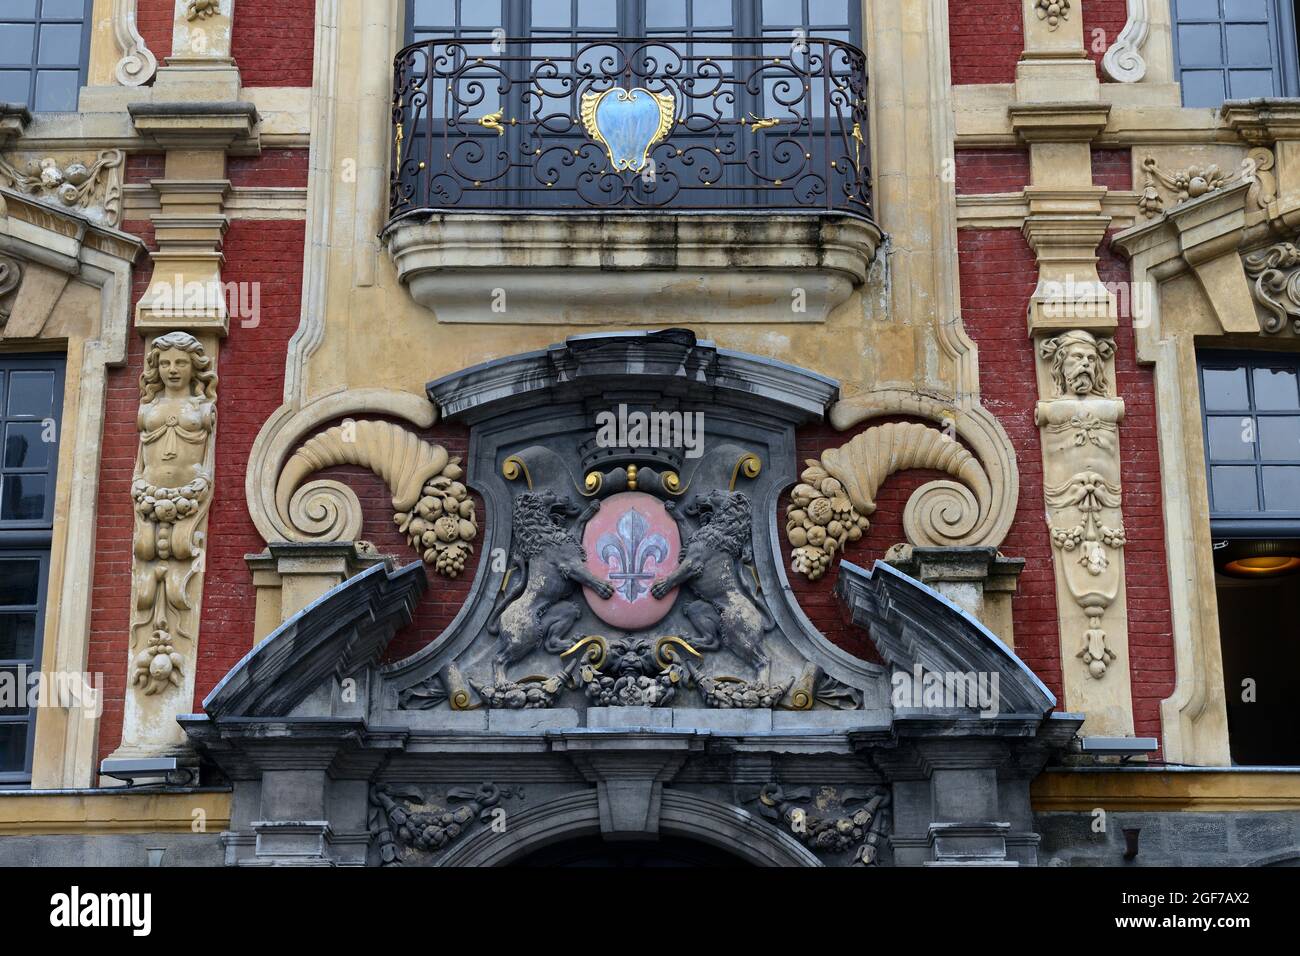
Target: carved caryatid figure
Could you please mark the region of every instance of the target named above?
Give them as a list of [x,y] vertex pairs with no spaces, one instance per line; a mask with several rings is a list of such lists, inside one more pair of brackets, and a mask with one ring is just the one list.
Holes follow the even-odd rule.
[[1078,655],[1094,678],[1102,678],[1116,656],[1107,644],[1101,619],[1116,598],[1121,580],[1119,559],[1125,542],[1121,508],[1118,442],[1118,423],[1125,413],[1122,400],[1111,397],[1105,364],[1114,354],[1114,342],[1077,329],[1044,341],[1039,352],[1047,363],[1056,398],[1037,403],[1035,420],[1042,430],[1046,463],[1045,488],[1050,536],[1062,559],[1064,576],[1071,595],[1088,620]]
[[190,639],[192,604],[188,591],[191,579],[200,572],[204,526],[212,495],[217,376],[201,343],[190,334],[177,331],[156,338],[149,349],[140,381],[141,401],[137,419],[140,441],[132,490],[135,507],[135,613],[132,625],[133,647],[141,631],[149,631],[148,642],[134,660],[132,682],[150,695],[181,683],[181,656],[174,647],[177,638]]

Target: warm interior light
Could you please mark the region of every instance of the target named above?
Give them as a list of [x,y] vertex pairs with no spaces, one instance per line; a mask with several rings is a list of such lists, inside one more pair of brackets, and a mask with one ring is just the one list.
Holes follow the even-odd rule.
[[1227,562],[1223,567],[1224,572],[1235,575],[1254,577],[1270,576],[1287,573],[1300,569],[1300,556],[1290,555],[1270,555],[1266,556],[1245,557]]

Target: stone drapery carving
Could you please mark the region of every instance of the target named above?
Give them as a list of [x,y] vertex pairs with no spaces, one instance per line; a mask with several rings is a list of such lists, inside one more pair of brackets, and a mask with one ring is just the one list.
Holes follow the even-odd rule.
[[348,420],[302,443],[286,463],[276,484],[275,501],[279,514],[301,539],[327,541],[354,539],[360,524],[359,507],[355,495],[344,484],[329,479],[303,483],[312,473],[334,465],[351,464],[366,467],[384,480],[393,494],[394,522],[423,560],[442,575],[453,579],[463,571],[478,531],[475,505],[465,484],[459,458],[450,456],[444,447],[427,442],[389,421]]
[[1290,320],[1294,332],[1300,335],[1300,247],[1292,242],[1280,242],[1258,252],[1245,256],[1243,262],[1246,275],[1250,279],[1253,297],[1260,308],[1259,315],[1262,331],[1269,333],[1280,333]]
[[1035,421],[1042,431],[1045,465],[1044,484],[1050,533],[1071,599],[1082,609],[1087,621],[1077,655],[1093,678],[1102,678],[1117,657],[1107,641],[1102,619],[1119,592],[1125,536],[1121,508],[1118,439],[1118,424],[1125,412],[1122,399],[1110,397],[1106,363],[1114,355],[1114,342],[1077,329],[1041,342],[1040,357],[1049,364],[1055,398],[1037,403]]
[[146,84],[155,76],[158,66],[156,56],[149,50],[137,27],[137,0],[114,0],[112,20],[115,39],[122,56],[115,65],[114,74],[118,83],[123,86],[136,87]]
[[18,191],[44,202],[79,211],[109,225],[116,225],[121,214],[122,200],[120,173],[125,155],[121,149],[102,150],[93,161],[47,156],[23,160],[0,157],[0,181]]
[[187,656],[178,650],[178,641],[192,642],[196,627],[193,588],[196,577],[202,574],[206,520],[211,505],[214,468],[217,376],[202,344],[189,333],[177,331],[157,337],[150,347],[140,380],[141,400],[137,422],[141,438],[132,487],[135,510],[134,555],[134,599],[131,646],[138,651],[132,662],[131,684],[148,696],[182,685]]
[[12,308],[12,301],[21,284],[23,271],[21,262],[8,256],[0,256],[0,330],[4,327],[10,316]]
[[491,823],[496,816],[504,820],[504,810],[499,806],[504,798],[523,797],[523,787],[503,788],[487,782],[476,788],[450,788],[444,796],[445,807],[431,804],[419,789],[382,784],[371,787],[369,798],[370,808],[369,831],[379,850],[381,866],[400,866],[408,853],[435,853],[448,847],[478,822]]
[[1149,34],[1149,19],[1148,0],[1128,0],[1126,23],[1116,40],[1103,55],[1101,65],[1104,74],[1114,82],[1135,83],[1141,81],[1146,74],[1147,64],[1141,52]]
[[910,498],[904,512],[904,525],[910,543],[920,545],[956,544],[982,524],[994,502],[990,479],[974,455],[950,435],[922,423],[889,423],[869,428],[844,445],[824,452],[819,461],[809,460],[787,508],[786,537],[792,547],[791,569],[814,580],[824,575],[832,559],[849,542],[859,540],[868,527],[868,516],[875,512],[875,495],[889,474],[920,467],[945,471],[961,482],[939,481],[927,483]]
[[[1162,169],[1154,157],[1148,156],[1142,161],[1145,182],[1138,200],[1138,207],[1147,218],[1154,218],[1173,206],[1198,198],[1237,182],[1251,181],[1253,185],[1248,196],[1248,204],[1253,208],[1263,208],[1275,199],[1276,181],[1273,172],[1275,161],[1273,154],[1268,148],[1252,148],[1242,161],[1240,169],[1231,173],[1214,164],[1193,164],[1181,169],[1169,170]],[[1164,196],[1158,186],[1163,186],[1170,195]]]
[[1045,20],[1050,30],[1056,30],[1062,21],[1068,19],[1070,10],[1070,0],[1035,0],[1035,11],[1039,20]]
[[[887,837],[889,826],[889,791],[883,787],[866,790],[847,789],[838,795],[823,788],[815,802],[813,790],[805,787],[787,790],[775,783],[765,785],[752,799],[762,816],[775,822],[816,853],[840,854],[852,851],[851,865],[871,866],[878,862],[878,847]],[[814,815],[806,807],[811,804],[821,808],[829,802],[839,803],[839,815]]]

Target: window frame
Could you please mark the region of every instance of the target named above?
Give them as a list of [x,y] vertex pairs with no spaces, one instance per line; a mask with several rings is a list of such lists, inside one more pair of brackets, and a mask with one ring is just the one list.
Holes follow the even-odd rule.
[[[35,628],[31,658],[1,660],[0,666],[9,669],[25,666],[29,675],[40,670],[43,650],[45,625],[49,603],[49,583],[54,525],[55,497],[58,485],[59,455],[63,439],[63,408],[65,395],[67,355],[62,353],[7,353],[0,356],[0,404],[7,416],[6,402],[11,374],[15,371],[51,371],[53,378],[51,409],[56,435],[47,470],[46,493],[46,516],[38,520],[28,519],[0,520],[0,559],[36,559],[39,563]],[[28,728],[23,769],[19,771],[0,771],[0,787],[29,786],[31,779],[37,710],[31,707],[26,716],[0,715],[0,724],[26,723]],[[5,435],[0,431],[0,473],[7,474],[3,469]],[[10,420],[6,417],[0,417],[0,429]]]
[[[44,0],[36,0],[34,12],[31,17],[22,17],[0,14],[0,26],[14,24],[33,25],[32,61],[25,64],[0,62],[0,72],[23,71],[28,72],[27,97],[24,104],[31,113],[77,112],[78,103],[74,103],[71,111],[39,110],[36,104],[36,90],[37,76],[43,66],[39,64],[40,28],[43,24],[67,24],[78,23],[81,27],[81,48],[79,54],[77,77],[78,102],[80,89],[87,85],[92,31],[94,27],[93,0],[82,0],[83,12],[80,18],[48,17],[43,16]],[[71,67],[45,65],[45,69],[71,73]]]
[[[1300,409],[1260,409],[1256,408],[1254,371],[1258,367],[1288,368],[1295,372],[1300,388],[1300,354],[1278,351],[1198,350],[1196,360],[1210,524],[1213,538],[1300,538],[1300,506],[1291,511],[1267,511],[1263,483],[1263,468],[1269,466],[1300,467],[1300,451],[1291,459],[1266,458],[1262,454],[1258,422],[1261,417],[1300,417]],[[1261,508],[1253,512],[1218,510],[1214,503],[1213,467],[1252,467],[1255,471],[1257,500]],[[1252,418],[1255,424],[1252,457],[1248,459],[1215,459],[1211,453],[1209,425],[1211,417]],[[1247,407],[1231,409],[1208,409],[1206,401],[1205,370],[1211,367],[1242,367],[1246,368]]]
[[[1282,97],[1300,96],[1300,67],[1297,63],[1298,49],[1294,11],[1288,0],[1264,0],[1267,6],[1266,15],[1270,36],[1270,60],[1276,86],[1271,96]],[[1222,26],[1234,23],[1257,23],[1258,21],[1231,20],[1222,14],[1217,20],[1183,18],[1179,12],[1179,5],[1187,0],[1171,0],[1171,34],[1174,74],[1180,88],[1180,103],[1186,108],[1186,90],[1183,80],[1183,73],[1212,67],[1184,67],[1181,60],[1180,27],[1189,24],[1217,24]],[[1225,101],[1234,99],[1227,87],[1227,79],[1225,75],[1224,99],[1211,106],[1195,106],[1187,108],[1217,108]],[[1225,60],[1219,69],[1220,74],[1228,74],[1232,68]],[[1225,0],[1217,0],[1221,14]],[[1227,55],[1220,44],[1221,55]]]

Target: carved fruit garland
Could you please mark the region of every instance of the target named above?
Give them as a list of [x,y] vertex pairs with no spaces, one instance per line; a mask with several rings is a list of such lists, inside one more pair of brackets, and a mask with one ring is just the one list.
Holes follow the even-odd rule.
[[282,516],[308,539],[335,540],[340,531],[338,498],[352,493],[336,482],[322,481],[301,484],[310,474],[333,465],[350,464],[364,466],[384,480],[393,494],[394,522],[413,548],[440,574],[453,579],[463,571],[478,530],[474,503],[464,482],[460,459],[451,457],[442,446],[430,444],[395,424],[378,421],[347,421],[316,436],[301,445],[285,465],[276,487],[276,502]]
[[791,546],[791,569],[815,581],[826,572],[834,555],[850,541],[858,541],[869,526],[868,516],[875,512],[874,496],[887,477],[897,472],[917,468],[941,470],[962,482],[936,481],[925,484],[910,497],[904,512],[904,523],[910,542],[924,546],[946,544],[970,532],[986,514],[992,502],[992,488],[984,469],[966,447],[936,428],[915,422],[882,424],[867,429],[842,446],[823,452],[820,462],[809,459],[800,484],[793,489],[787,512],[786,534]]

